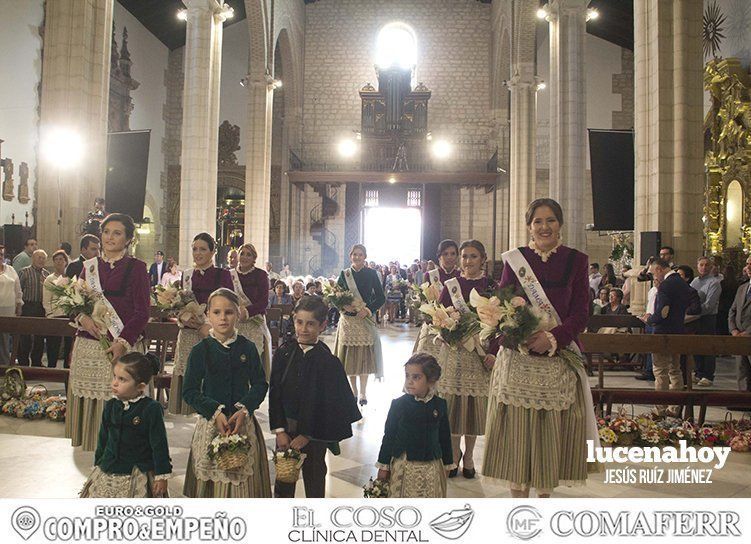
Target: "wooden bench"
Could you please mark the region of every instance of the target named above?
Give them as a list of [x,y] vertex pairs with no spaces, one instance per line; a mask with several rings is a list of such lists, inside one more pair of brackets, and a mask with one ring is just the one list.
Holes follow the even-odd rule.
[[[691,355],[687,361],[688,376],[691,376],[694,355],[704,355],[728,354],[737,355],[751,355],[751,337],[741,337],[706,335],[659,335],[653,334],[623,335],[584,333],[579,336],[584,355],[618,352],[643,353],[653,353],[669,355]],[[646,389],[624,388],[605,388],[604,383],[604,365],[600,365],[598,371],[598,385],[592,392],[594,401],[607,413],[612,409],[612,404],[616,402],[642,404],[668,404],[681,405],[685,408],[684,415],[687,419],[693,419],[693,406],[699,406],[699,423],[703,424],[708,406],[735,406],[751,408],[751,392],[712,390],[693,390],[691,380],[687,384],[687,390],[677,391],[657,391]]]
[[[587,328],[587,332],[596,333],[603,328],[607,328],[628,329],[629,333],[606,333],[609,334],[642,334],[646,324],[634,315],[595,314],[589,317]],[[592,370],[595,365],[602,369],[604,365],[610,368],[619,367],[624,367],[631,368],[643,366],[645,361],[645,356],[642,354],[635,354],[631,352],[619,353],[621,352],[610,352],[608,353],[598,354],[595,361],[591,354],[586,354],[589,372],[592,376]]]

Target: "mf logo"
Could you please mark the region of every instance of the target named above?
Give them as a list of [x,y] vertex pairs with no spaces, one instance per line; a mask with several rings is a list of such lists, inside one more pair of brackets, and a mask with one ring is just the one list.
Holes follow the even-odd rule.
[[521,540],[530,540],[537,536],[542,530],[542,516],[533,506],[523,505],[515,508],[511,511],[507,517],[507,530],[510,535]]

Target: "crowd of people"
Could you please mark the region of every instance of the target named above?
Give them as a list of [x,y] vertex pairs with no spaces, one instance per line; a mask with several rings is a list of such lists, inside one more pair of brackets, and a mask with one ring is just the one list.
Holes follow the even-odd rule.
[[[179,273],[174,262],[158,251],[151,267],[127,253],[136,228],[130,216],[112,213],[101,220],[101,236],[85,235],[80,241],[80,257],[71,262],[68,247],[52,253],[53,272],[44,269],[48,255],[30,238],[23,252],[0,270],[0,311],[11,314],[67,319],[45,293],[44,282],[75,275],[103,297],[109,318],[105,334],[88,314],[75,316],[76,337],[72,345],[47,340],[48,366],[54,366],[67,349],[71,368],[65,433],[73,445],[95,453],[95,467],[81,496],[163,496],[172,468],[161,406],[146,393],[159,366],[143,341],[153,289],[167,277],[195,296],[207,313],[180,321],[167,410],[174,415],[198,414],[182,493],[190,497],[271,497],[272,491],[263,435],[254,413],[269,393],[269,423],[279,451],[296,450],[308,456],[302,468],[307,497],[325,497],[326,451],[339,452],[339,442],[352,436],[351,424],[363,417],[370,375],[385,375],[377,317],[392,323],[400,318],[411,284],[435,286],[441,305],[460,314],[468,312],[471,292],[488,295],[507,287],[522,295],[548,325],[524,340],[525,350],[506,348],[502,335],[483,343],[446,344],[433,327],[422,324],[410,360],[397,362],[405,369],[404,395],[391,403],[376,464],[379,480],[390,481],[392,497],[446,497],[447,477],[475,478],[474,448],[478,436],[486,436],[482,474],[507,482],[514,497],[527,497],[533,487],[541,497],[549,496],[557,486],[580,484],[587,480],[586,440],[599,440],[584,364],[572,365],[567,357],[581,358],[577,340],[596,307],[600,313],[625,314],[629,306],[630,281],[652,281],[646,313],[640,317],[654,334],[678,334],[690,326],[706,334],[716,333],[721,301],[731,302],[726,314],[730,335],[751,335],[751,312],[749,286],[730,282],[732,270],[719,274],[717,260],[699,258],[696,277],[690,267],[674,265],[674,252],[667,246],[642,270],[616,275],[613,266],[588,265],[588,256],[562,243],[563,210],[553,199],[532,201],[525,216],[531,243],[503,254],[504,268],[498,283],[488,273],[487,253],[482,241],[441,241],[434,261],[417,261],[408,268],[394,262],[385,267],[368,261],[367,248],[357,243],[349,252],[350,264],[335,278],[295,278],[287,266],[277,275],[268,262],[263,270],[255,266],[259,254],[249,242],[229,254],[226,266],[216,266],[216,241],[207,233],[197,233],[192,242],[192,266]],[[249,443],[247,459],[236,469],[223,469],[209,452],[216,439],[236,435]],[[654,354],[650,363],[657,389],[680,389],[683,381],[679,359]],[[291,336],[274,352],[264,315],[269,306],[291,306]],[[351,293],[355,302],[333,313],[322,297],[325,281]],[[19,363],[42,364],[39,337],[22,338]],[[692,378],[700,386],[713,383],[715,358],[703,357]],[[294,497],[294,485],[278,480],[273,487],[274,497]],[[331,321],[337,324],[332,349],[319,339]],[[751,375],[748,358],[740,366],[747,389]],[[662,416],[675,408],[657,407]],[[751,257],[743,271],[751,273]],[[723,289],[736,291],[723,298]]]

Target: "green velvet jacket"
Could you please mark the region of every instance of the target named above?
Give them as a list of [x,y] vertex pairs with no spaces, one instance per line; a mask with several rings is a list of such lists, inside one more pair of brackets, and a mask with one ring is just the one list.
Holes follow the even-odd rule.
[[[374,314],[385,304],[386,299],[382,285],[375,270],[365,267],[358,272],[353,269],[353,276],[359,292],[370,311]],[[344,275],[344,271],[341,271],[338,280],[339,286],[345,289],[349,289],[346,279]]]
[[446,400],[434,395],[428,402],[417,401],[413,395],[406,394],[392,401],[385,425],[384,435],[378,458],[378,464],[389,465],[393,458],[397,458],[406,451],[408,461],[429,461],[442,458],[443,466],[453,465],[450,430]]
[[193,347],[189,357],[183,383],[182,398],[203,417],[210,420],[219,406],[223,406],[222,412],[229,417],[237,410],[234,404],[239,403],[245,406],[250,414],[258,408],[264,399],[268,390],[268,384],[255,344],[243,336],[238,334],[237,339],[227,348],[213,338],[207,337]]
[[153,471],[158,475],[171,473],[171,467],[168,444],[161,405],[155,400],[149,397],[145,397],[133,403],[129,403],[127,411],[123,402],[115,398],[111,399],[105,403],[95,456],[95,465],[108,474],[130,474],[135,466],[143,472]]

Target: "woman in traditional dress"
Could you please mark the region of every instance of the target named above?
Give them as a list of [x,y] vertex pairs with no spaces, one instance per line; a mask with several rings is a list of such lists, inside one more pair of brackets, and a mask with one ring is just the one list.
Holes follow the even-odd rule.
[[[351,267],[341,271],[338,281],[339,286],[352,292],[357,302],[364,302],[364,307],[358,310],[354,308],[343,312],[340,318],[335,340],[335,354],[343,363],[355,396],[359,398],[359,403],[362,407],[367,404],[367,385],[369,374],[375,374],[377,379],[383,377],[383,368],[380,339],[376,328],[374,315],[385,302],[385,295],[381,284],[375,271],[365,266],[367,254],[365,246],[355,243],[350,252]],[[356,384],[359,376],[359,392]]]
[[[192,254],[194,267],[186,269],[181,277],[182,289],[193,292],[199,304],[206,304],[210,294],[220,287],[224,287],[233,290],[233,283],[229,270],[216,267],[213,263],[216,247],[213,237],[207,233],[203,232],[195,236],[192,243]],[[168,411],[173,414],[187,415],[193,412],[190,406],[182,400],[182,385],[188,358],[191,350],[197,343],[207,336],[210,328],[209,324],[199,320],[195,319],[186,324],[180,323],[181,327],[178,334],[174,357],[174,364],[168,406]]]
[[[432,261],[428,262],[427,280],[432,287],[433,291],[438,297],[442,293],[444,282],[452,278],[460,276],[460,271],[456,265],[459,253],[458,244],[453,240],[449,239],[445,239],[438,244],[437,254],[440,266],[436,268]],[[429,323],[423,323],[413,349],[413,353],[420,351],[429,353],[438,359],[440,352],[440,345],[435,341],[436,336],[429,333]]]
[[270,377],[270,356],[271,336],[265,318],[266,309],[268,304],[269,294],[268,286],[269,282],[267,272],[255,267],[257,252],[253,244],[247,243],[239,247],[238,267],[230,270],[235,291],[240,301],[240,320],[237,326],[239,333],[246,337],[256,345],[267,379]]
[[565,361],[558,351],[567,348],[578,353],[577,336],[586,328],[589,307],[588,256],[562,244],[560,233],[564,214],[556,201],[546,198],[532,201],[525,216],[531,237],[530,246],[508,251],[502,256],[505,264],[500,287],[515,286],[524,292],[531,305],[541,311],[547,327],[531,336],[526,345],[531,355],[524,355],[518,351],[501,348],[492,372],[483,475],[507,481],[513,497],[528,497],[533,486],[540,497],[548,497],[557,485],[584,485],[588,473],[586,439],[599,440],[585,368],[567,355]]
[[85,451],[94,451],[105,403],[113,396],[111,388],[113,365],[121,356],[130,351],[146,351],[141,339],[149,318],[150,284],[146,264],[142,261],[127,255],[127,249],[134,236],[135,226],[131,217],[124,214],[112,213],[101,222],[103,255],[84,261],[81,276],[90,288],[103,294],[103,302],[109,315],[107,338],[112,344],[105,350],[99,340],[102,334],[91,316],[81,315],[77,317],[79,328],[72,352],[66,421],[66,437],[71,438],[73,447],[82,446]]
[[[447,402],[450,422],[453,458],[458,467],[449,472],[449,477],[455,477],[458,472],[459,459],[463,466],[462,474],[466,478],[474,478],[476,473],[473,456],[477,436],[485,434],[485,422],[487,409],[489,369],[495,359],[494,354],[485,354],[478,342],[476,347],[470,351],[463,345],[453,347],[446,344],[441,345],[438,361],[442,369],[442,376],[437,386],[437,391]],[[447,278],[439,302],[446,307],[453,307],[462,313],[469,311],[468,303],[471,291],[475,289],[480,295],[486,296],[494,289],[494,282],[485,274],[486,252],[483,244],[477,240],[463,241],[459,249],[461,264],[461,275],[457,278]],[[464,451],[460,449],[462,436],[464,436]]]

